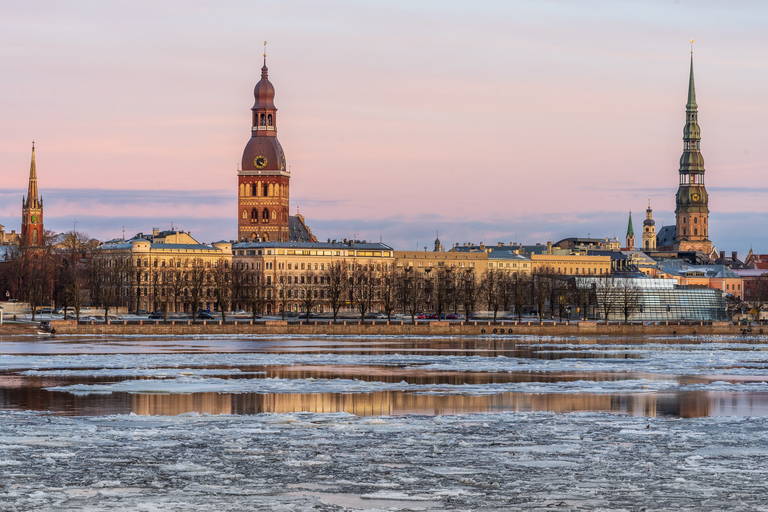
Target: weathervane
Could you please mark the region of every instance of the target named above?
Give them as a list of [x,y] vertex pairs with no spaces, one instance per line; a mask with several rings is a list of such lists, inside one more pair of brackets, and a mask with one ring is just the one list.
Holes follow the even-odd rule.
[[690,40],[691,48],[691,55],[693,52],[693,47],[694,39],[692,39]]

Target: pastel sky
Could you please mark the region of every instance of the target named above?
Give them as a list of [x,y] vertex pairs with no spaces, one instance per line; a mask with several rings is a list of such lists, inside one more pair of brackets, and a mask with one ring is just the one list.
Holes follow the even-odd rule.
[[706,182],[710,195],[710,236],[719,250],[768,252],[768,146],[765,120],[768,116],[768,3],[761,1],[648,0],[636,1],[253,1],[37,1],[0,3],[0,225],[19,230],[21,197],[26,191],[31,142],[35,140],[40,191],[45,199],[46,227],[60,232],[76,227],[102,240],[175,225],[204,242],[236,237],[236,169],[249,136],[253,88],[260,76],[262,41],[268,40],[268,66],[279,113],[278,133],[291,171],[291,213],[299,208],[318,238],[380,239],[398,249],[431,248],[437,230],[444,245],[468,242],[545,242],[571,236],[624,236],[630,209],[638,235],[649,199],[659,227],[673,222],[692,37]]

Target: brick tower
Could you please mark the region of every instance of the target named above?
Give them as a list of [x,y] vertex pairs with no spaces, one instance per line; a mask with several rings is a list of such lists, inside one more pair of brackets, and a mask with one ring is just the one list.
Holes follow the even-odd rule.
[[34,142],[32,142],[32,150],[31,163],[29,176],[28,193],[22,200],[21,245],[25,247],[38,247],[43,245],[44,228],[43,225],[43,199],[38,194]]
[[238,173],[238,241],[289,241],[289,184],[290,174],[286,168],[285,157],[277,136],[276,108],[274,104],[274,88],[268,78],[268,71],[265,52],[260,81],[256,85],[254,91],[255,103],[252,109],[252,120],[251,137],[244,150],[241,167]]

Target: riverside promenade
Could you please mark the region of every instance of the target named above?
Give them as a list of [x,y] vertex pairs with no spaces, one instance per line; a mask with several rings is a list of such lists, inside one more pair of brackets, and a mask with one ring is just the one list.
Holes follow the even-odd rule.
[[215,320],[193,322],[189,320],[159,321],[150,320],[101,322],[91,321],[78,323],[73,320],[53,320],[45,327],[55,334],[116,335],[182,335],[215,334],[330,335],[413,335],[470,336],[487,335],[574,336],[624,336],[669,335],[692,336],[699,335],[758,336],[768,331],[768,326],[743,326],[725,322],[691,322],[685,323],[661,322],[629,323],[582,321],[561,322],[513,321],[494,322],[485,320],[452,322],[448,321],[430,321],[422,322],[374,320],[362,322],[358,320],[340,320],[336,323],[322,321],[293,319],[260,321],[238,320],[224,322]]

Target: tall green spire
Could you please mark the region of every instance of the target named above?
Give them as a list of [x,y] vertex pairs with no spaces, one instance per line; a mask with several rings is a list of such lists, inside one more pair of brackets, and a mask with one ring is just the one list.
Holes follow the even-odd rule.
[[631,210],[629,213],[628,227],[627,230],[627,237],[634,237],[633,222],[632,224]]
[[688,101],[686,106],[686,110],[691,111],[691,110],[695,111],[697,110],[697,106],[695,94],[694,74],[693,69],[693,55],[691,52],[690,73],[689,80],[688,97]]

